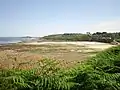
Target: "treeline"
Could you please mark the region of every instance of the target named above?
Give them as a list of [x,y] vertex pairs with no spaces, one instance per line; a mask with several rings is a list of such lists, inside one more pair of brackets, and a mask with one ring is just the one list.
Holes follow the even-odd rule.
[[97,33],[93,33],[91,36],[91,41],[95,41],[102,42],[110,43],[114,41],[116,41],[120,42],[120,32],[116,33],[112,33],[102,32],[95,32]]
[[66,41],[81,41],[84,40],[82,41],[87,40],[89,39],[89,36],[85,34],[81,34],[77,33],[79,34],[75,33],[76,34],[72,33],[69,34],[67,33],[63,34],[61,34],[51,35],[43,37],[45,39],[50,40],[54,40],[52,41],[56,40],[60,40],[61,42],[61,40]]
[[75,33],[68,33],[60,34],[50,35],[43,37],[44,39],[56,41],[54,40],[59,40],[62,41],[60,40],[65,41],[94,41],[101,42],[110,43],[114,41],[120,42],[120,32],[116,33],[112,33],[102,32],[97,32],[92,34],[89,32],[85,33],[87,34]]

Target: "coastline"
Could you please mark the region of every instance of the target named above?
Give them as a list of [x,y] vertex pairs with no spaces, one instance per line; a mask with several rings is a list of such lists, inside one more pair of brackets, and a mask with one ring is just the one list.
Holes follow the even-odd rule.
[[26,43],[22,43],[20,44],[27,45],[47,45],[45,44],[50,45],[65,45],[69,44],[74,45],[83,46],[91,48],[105,49],[112,47],[112,46],[116,46],[117,45],[113,45],[106,43],[96,42],[82,41],[77,42],[79,41],[75,42],[32,42],[28,43],[30,42]]
[[94,49],[99,49],[103,50],[109,48],[113,46],[117,46],[115,45],[109,44],[109,43],[95,42],[91,41],[93,42],[89,41],[43,41],[33,40],[35,41],[29,40],[23,40],[25,41],[21,40],[16,40],[18,41],[9,41],[4,43],[0,43],[0,46],[9,45],[17,44],[26,45],[69,45],[67,44],[73,45],[82,46]]

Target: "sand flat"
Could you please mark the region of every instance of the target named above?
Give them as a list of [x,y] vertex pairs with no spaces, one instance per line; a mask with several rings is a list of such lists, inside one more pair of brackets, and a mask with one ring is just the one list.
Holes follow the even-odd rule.
[[69,44],[76,45],[85,46],[89,48],[98,49],[105,49],[109,48],[113,46],[114,46],[116,45],[112,45],[107,43],[93,42],[83,41],[79,41],[81,42],[35,42],[29,43],[25,43],[23,44],[30,45],[40,45],[44,44],[42,45],[48,44],[46,45],[53,44],[62,45]]

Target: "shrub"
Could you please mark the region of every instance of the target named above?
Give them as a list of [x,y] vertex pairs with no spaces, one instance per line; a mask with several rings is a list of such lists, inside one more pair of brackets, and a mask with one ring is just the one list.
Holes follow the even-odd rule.
[[118,47],[114,47],[100,53],[86,62],[78,68],[77,69],[76,71],[76,75],[73,79],[74,82],[79,84],[76,85],[78,86],[73,86],[72,89],[77,90],[120,90],[120,46],[116,46]]

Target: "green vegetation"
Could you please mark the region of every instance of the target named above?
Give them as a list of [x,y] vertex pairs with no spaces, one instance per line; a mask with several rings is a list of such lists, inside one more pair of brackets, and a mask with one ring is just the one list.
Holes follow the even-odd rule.
[[120,39],[120,32],[116,33],[112,33],[102,32],[95,32],[97,33],[93,33],[91,37],[91,41],[97,41],[101,42],[110,43],[114,40]]
[[81,64],[78,65],[74,68],[67,70],[62,70],[56,62],[53,61],[55,60],[46,59],[41,60],[43,61],[37,62],[37,68],[36,68],[29,70],[23,70],[17,69],[15,68],[11,70],[6,69],[1,69],[0,72],[0,90],[120,90],[120,46],[116,46],[118,47],[113,47],[107,50],[101,52],[95,56],[86,61]]
[[65,34],[61,34],[51,35],[43,37],[44,39],[56,41],[58,40],[59,41],[85,41],[89,39],[89,36],[85,34],[81,34],[77,33],[76,34],[72,33],[74,34],[70,33],[71,34],[66,33]]
[[66,78],[62,75],[64,74],[61,74],[61,70],[57,67],[57,63],[52,60],[48,59],[44,59],[40,62],[35,63],[39,65],[37,68],[30,70],[18,70],[20,69],[5,70],[1,69],[0,72],[0,90],[60,90],[61,88],[64,89],[68,89],[68,87],[64,85],[68,85],[67,84]]
[[120,39],[114,39],[118,42],[120,42]]
[[57,41],[55,40],[62,41],[60,40],[65,41],[95,41],[109,43],[113,42],[113,40],[115,40],[120,41],[119,38],[120,40],[120,32],[116,33],[112,33],[102,32],[97,32],[92,34],[88,32],[86,33],[88,34],[74,33],[67,33],[63,34],[49,35],[42,38],[45,39],[50,40]]
[[116,47],[114,47],[100,53],[86,62],[77,69],[76,70],[77,73],[74,74],[76,75],[73,79],[75,83],[77,83],[79,84],[73,87],[76,90],[80,89],[81,90],[120,90],[120,46]]

